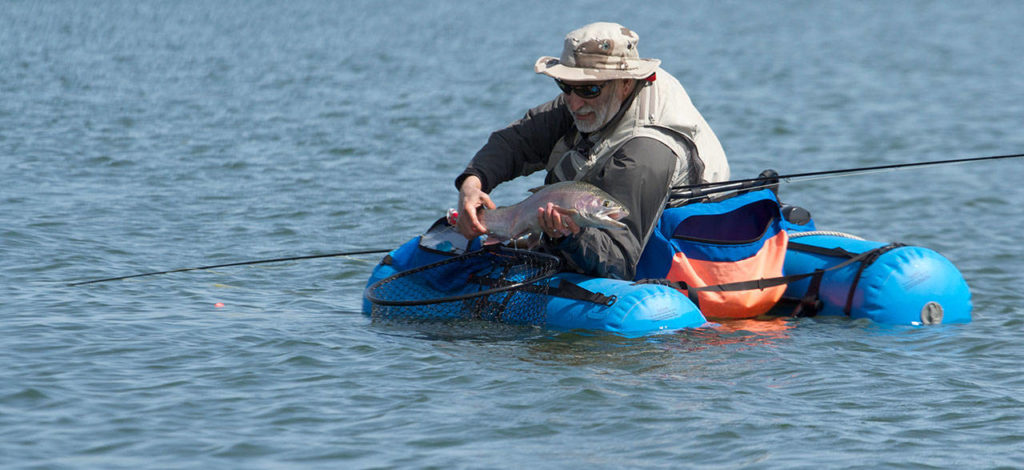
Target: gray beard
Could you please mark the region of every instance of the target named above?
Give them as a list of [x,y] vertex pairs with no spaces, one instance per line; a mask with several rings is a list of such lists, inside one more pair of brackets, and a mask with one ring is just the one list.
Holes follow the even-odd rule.
[[622,103],[613,96],[619,92],[621,84],[617,82],[607,84],[603,92],[609,94],[608,98],[600,108],[596,108],[591,106],[585,106],[578,110],[585,113],[594,112],[594,118],[590,124],[580,122],[576,120],[574,115],[574,121],[578,130],[582,133],[591,133],[599,130],[606,125],[614,118]]
[[616,110],[611,107],[615,104],[615,100],[610,100],[599,109],[588,106],[583,107],[579,111],[585,113],[594,112],[595,119],[587,123],[580,122],[574,118],[577,129],[582,133],[589,133],[597,131],[606,125],[614,115]]

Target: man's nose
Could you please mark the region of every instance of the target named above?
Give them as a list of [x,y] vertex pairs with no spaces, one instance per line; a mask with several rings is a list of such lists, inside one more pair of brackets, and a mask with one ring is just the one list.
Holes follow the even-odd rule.
[[583,106],[585,105],[585,100],[579,97],[574,93],[569,93],[567,96],[567,103],[571,111],[575,112]]

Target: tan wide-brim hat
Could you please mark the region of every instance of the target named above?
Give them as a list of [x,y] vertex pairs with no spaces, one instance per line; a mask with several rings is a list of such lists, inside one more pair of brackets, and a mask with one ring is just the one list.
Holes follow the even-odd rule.
[[535,72],[547,75],[560,80],[574,82],[588,82],[618,79],[645,79],[655,72],[661,61],[657,59],[640,59],[637,49],[638,34],[616,23],[599,22],[590,24],[571,32],[566,36],[562,53],[560,58],[548,56],[539,58],[535,64]]

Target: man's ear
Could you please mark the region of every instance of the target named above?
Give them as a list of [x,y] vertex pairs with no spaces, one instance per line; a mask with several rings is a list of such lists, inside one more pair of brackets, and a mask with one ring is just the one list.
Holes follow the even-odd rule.
[[622,90],[622,94],[621,98],[623,99],[631,93],[632,93],[633,89],[637,84],[635,80],[629,79],[623,79],[623,85],[621,89]]

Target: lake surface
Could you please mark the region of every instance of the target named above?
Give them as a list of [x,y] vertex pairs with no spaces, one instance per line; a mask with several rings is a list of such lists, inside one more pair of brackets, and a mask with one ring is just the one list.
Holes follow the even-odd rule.
[[[193,266],[396,246],[422,231],[457,200],[452,181],[491,132],[558,93],[552,81],[531,71],[538,55],[557,55],[567,31],[596,20],[617,21],[639,32],[641,55],[656,58],[683,83],[722,141],[736,177],[752,177],[767,167],[785,173],[1024,152],[1024,4],[1017,2],[624,2],[333,2],[0,1],[0,444],[0,468],[1019,468],[1024,465],[1024,210],[1024,160],[1010,160],[785,184],[782,198],[812,210],[819,227],[934,248],[958,265],[973,290],[974,321],[964,326],[902,327],[830,318],[746,322],[638,339],[490,325],[426,328],[376,324],[360,313],[363,285],[378,257],[333,258],[190,272],[73,287],[68,282]],[[535,177],[494,191],[498,203],[518,202]]]

